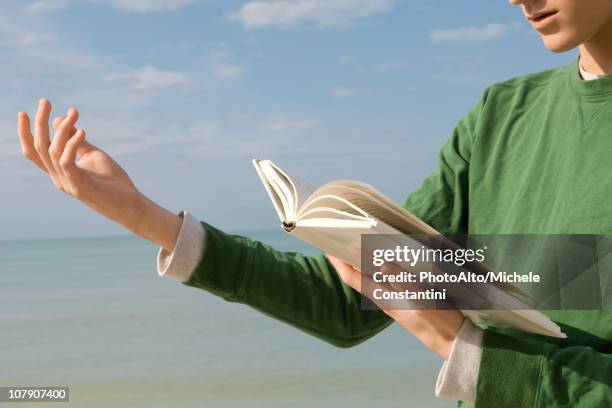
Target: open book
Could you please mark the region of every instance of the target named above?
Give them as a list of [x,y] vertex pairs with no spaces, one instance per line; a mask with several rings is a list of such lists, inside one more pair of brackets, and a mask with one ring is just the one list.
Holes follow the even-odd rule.
[[[286,232],[356,267],[361,269],[361,234],[414,234],[441,235],[436,230],[369,185],[359,182],[343,180],[334,181],[317,188],[298,178],[290,175],[268,160],[254,160],[253,163],[277,212],[283,227]],[[463,314],[478,324],[493,324],[512,327],[525,331],[560,338],[566,337],[558,326],[546,316],[538,311],[531,309],[515,295],[522,291],[509,285],[490,284],[487,290],[487,296],[492,295],[499,306],[496,310],[462,310]]]

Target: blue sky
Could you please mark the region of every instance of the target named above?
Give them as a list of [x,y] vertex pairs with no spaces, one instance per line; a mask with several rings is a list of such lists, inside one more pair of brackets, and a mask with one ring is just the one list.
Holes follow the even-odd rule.
[[174,212],[185,208],[200,218],[224,229],[243,230],[275,227],[278,221],[249,161],[254,157],[273,159],[284,168],[316,183],[344,177],[369,182],[399,202],[435,168],[436,154],[461,116],[473,105],[486,86],[500,80],[569,63],[577,52],[556,55],[546,51],[517,8],[504,1],[398,0],[289,0],[249,1],[227,0],[4,0],[0,18],[0,160],[0,239],[12,239],[123,234],[122,230],[56,190],[39,170],[21,158],[15,129],[16,112],[23,110],[33,113],[40,96],[50,98],[58,115],[73,105],[81,111],[80,126],[87,130],[89,140],[110,153],[124,166],[142,191]]

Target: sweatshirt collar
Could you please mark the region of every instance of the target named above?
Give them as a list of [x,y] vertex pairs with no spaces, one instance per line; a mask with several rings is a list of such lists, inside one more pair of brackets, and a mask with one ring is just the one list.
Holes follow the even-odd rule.
[[594,74],[589,72],[585,70],[579,59],[578,63],[579,65],[579,73],[582,79],[585,80],[593,80],[602,78],[607,76],[611,74]]
[[586,96],[595,96],[612,94],[612,75],[607,75],[589,80],[581,75],[585,71],[581,70],[579,59],[577,58],[568,71],[570,75],[570,82],[572,87],[578,94]]

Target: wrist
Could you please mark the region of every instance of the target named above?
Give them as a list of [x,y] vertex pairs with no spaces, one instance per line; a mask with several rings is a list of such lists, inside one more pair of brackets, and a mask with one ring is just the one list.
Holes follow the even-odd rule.
[[434,350],[443,360],[448,360],[453,345],[456,338],[456,336],[452,337],[445,335],[439,337],[436,343],[435,350]]
[[139,194],[138,203],[135,207],[137,210],[137,220],[132,231],[135,234],[154,243],[169,252],[173,252],[175,247],[182,224],[182,217],[169,211],[142,194]]
[[406,313],[400,322],[403,326],[420,340],[425,346],[438,355],[444,360],[447,360],[457,335],[462,327],[465,317],[459,312],[455,310],[415,310],[410,313]]
[[452,321],[454,322],[450,322],[440,334],[439,348],[438,353],[444,360],[448,360],[453,346],[460,330],[463,325],[465,318],[462,314]]

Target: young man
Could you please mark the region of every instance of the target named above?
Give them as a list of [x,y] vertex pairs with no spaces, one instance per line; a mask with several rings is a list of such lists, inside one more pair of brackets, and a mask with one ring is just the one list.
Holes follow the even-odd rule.
[[[479,407],[518,406],[612,406],[612,313],[605,311],[546,311],[548,315],[562,325],[569,339],[559,341],[512,331],[482,330],[455,311],[400,310],[366,311],[359,309],[360,272],[332,258],[283,253],[248,238],[229,235],[205,223],[200,223],[184,212],[178,217],[142,196],[126,174],[109,156],[85,140],[85,131],[74,129],[79,114],[73,109],[53,122],[55,132],[52,142],[49,137],[50,102],[41,100],[36,118],[36,128],[33,136],[26,113],[19,113],[19,131],[23,154],[47,173],[57,187],[140,236],[162,246],[158,260],[160,274],[219,295],[229,301],[242,302],[341,347],[353,346],[378,333],[395,320],[445,360],[437,382],[436,395],[461,400]],[[444,234],[612,233],[612,210],[608,204],[612,193],[612,78],[605,75],[612,72],[612,2],[608,0],[510,0],[519,5],[550,51],[561,52],[580,46],[580,59],[568,66],[502,82],[489,87],[478,102],[460,122],[440,154],[440,166],[406,201],[404,206]]]

